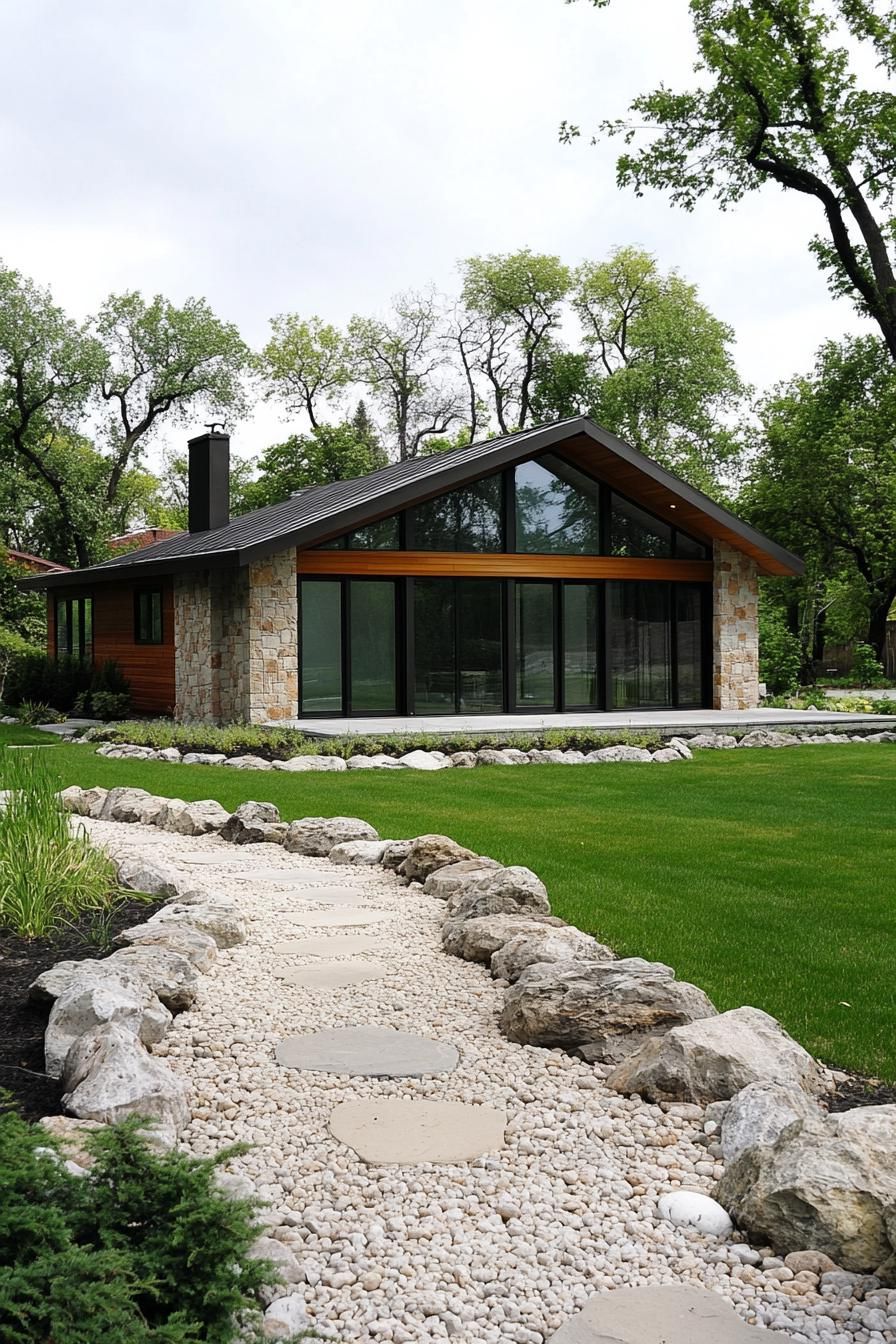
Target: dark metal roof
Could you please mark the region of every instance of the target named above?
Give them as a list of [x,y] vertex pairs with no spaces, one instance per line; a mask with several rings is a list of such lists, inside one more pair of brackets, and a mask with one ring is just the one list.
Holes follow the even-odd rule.
[[803,562],[640,452],[584,416],[574,418],[388,466],[365,476],[301,490],[283,502],[236,517],[223,527],[207,532],[185,533],[78,571],[23,579],[19,586],[51,588],[124,579],[132,580],[185,570],[244,564],[290,546],[309,548],[315,544],[544,451],[567,439],[586,434],[731,532],[761,550],[791,573],[802,573]]

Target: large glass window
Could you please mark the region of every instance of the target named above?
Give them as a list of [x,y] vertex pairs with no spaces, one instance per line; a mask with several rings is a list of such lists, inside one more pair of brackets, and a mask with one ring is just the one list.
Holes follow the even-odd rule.
[[600,642],[598,636],[598,589],[596,584],[576,583],[564,583],[563,588],[563,654],[564,708],[592,707],[597,705],[599,692],[598,661]]
[[304,580],[300,587],[301,617],[300,644],[301,670],[301,706],[303,714],[326,713],[341,715],[343,710],[342,645],[342,584],[340,580]]
[[399,515],[393,515],[359,529],[319,544],[318,549],[333,549],[337,550],[354,549],[369,550],[376,549],[395,550],[399,549]]
[[93,603],[91,597],[63,598],[59,596],[56,600],[55,638],[56,657],[71,657],[88,663],[92,662],[93,652]]
[[610,553],[616,556],[647,557],[670,557],[672,553],[672,527],[625,498],[613,493],[611,500]]
[[161,590],[141,590],[135,593],[135,642],[139,644],[161,644],[163,640],[162,597]]
[[455,583],[448,579],[416,579],[414,583],[414,668],[415,709],[418,714],[442,714],[455,712],[456,694],[455,603]]
[[599,485],[558,458],[546,457],[540,460],[523,463],[515,468],[516,526],[516,550],[527,553],[600,554],[600,538]]
[[678,693],[678,704],[684,706],[700,707],[704,704],[703,609],[703,590],[698,585],[676,584],[674,588],[676,616],[676,638]]
[[414,580],[414,668],[415,710],[417,714],[436,714],[500,712],[503,706],[503,658],[502,583],[489,580],[458,580],[439,578]]
[[555,673],[555,587],[553,583],[521,582],[516,584],[516,692],[517,708],[522,709],[528,706],[553,708],[556,698]]
[[703,543],[676,529],[675,536],[675,556],[680,559],[697,560],[704,560],[711,557],[711,549]]
[[414,550],[495,552],[502,550],[504,543],[502,516],[502,478],[498,475],[473,483],[460,489],[437,497],[411,509],[407,513],[408,547]]
[[655,582],[612,581],[608,584],[610,664],[610,708],[665,706],[672,703],[670,598],[668,584]]
[[350,712],[396,712],[396,590],[394,581],[352,580],[349,584],[350,644]]

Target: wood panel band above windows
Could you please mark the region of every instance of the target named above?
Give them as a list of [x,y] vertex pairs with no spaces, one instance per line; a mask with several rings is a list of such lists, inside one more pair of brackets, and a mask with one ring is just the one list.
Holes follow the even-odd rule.
[[459,576],[472,578],[665,580],[688,582],[712,582],[713,562],[601,556],[450,552],[390,551],[359,550],[355,551],[315,550],[297,552],[297,572],[302,575],[350,575],[373,577]]

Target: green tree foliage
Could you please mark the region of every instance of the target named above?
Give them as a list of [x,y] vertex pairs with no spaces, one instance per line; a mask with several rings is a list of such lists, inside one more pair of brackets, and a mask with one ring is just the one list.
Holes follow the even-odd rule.
[[582,325],[584,347],[591,357],[593,386],[591,410],[597,420],[657,460],[704,489],[712,490],[721,470],[732,465],[740,449],[731,427],[746,390],[738,375],[731,351],[735,333],[700,302],[696,289],[674,271],[663,275],[650,254],[631,247],[615,250],[605,263],[584,263],[576,272],[572,303]]
[[246,487],[245,495],[249,506],[253,508],[281,502],[297,491],[309,487],[357,477],[387,465],[388,459],[362,407],[353,420],[334,426],[321,425],[306,435],[296,435],[267,449],[260,458],[258,479]]
[[259,356],[259,367],[266,386],[266,395],[279,397],[291,412],[307,414],[312,430],[320,424],[321,403],[337,404],[350,378],[350,351],[345,335],[332,325],[315,316],[305,321],[296,314],[284,314],[271,319],[272,336]]
[[[185,530],[188,525],[188,455],[174,452],[166,455],[160,477],[149,477],[149,488],[143,511],[148,526]],[[258,506],[253,501],[252,490],[257,463],[252,459],[232,456],[230,461],[229,494],[230,515],[234,517]]]
[[522,250],[517,253],[468,258],[462,265],[462,300],[466,316],[455,337],[460,349],[471,390],[476,381],[482,381],[500,433],[505,434],[518,431],[530,425],[539,371],[552,334],[560,325],[563,304],[570,289],[571,273],[558,257]]
[[814,373],[779,387],[761,406],[762,434],[757,455],[739,507],[755,524],[806,555],[815,574],[835,575],[840,567],[862,585],[867,602],[867,640],[878,658],[883,654],[887,616],[896,596],[896,446],[896,371],[882,342],[869,336],[828,344],[821,348]]
[[781,607],[764,599],[760,604],[759,635],[759,680],[765,684],[770,695],[794,694],[799,687],[803,662],[803,652],[799,637],[789,627]]
[[[633,100],[630,120],[602,121],[598,136],[622,136],[627,149],[617,160],[617,181],[640,195],[652,187],[668,192],[674,203],[688,210],[707,195],[725,209],[768,182],[817,201],[825,229],[810,245],[835,294],[849,295],[878,326],[893,360],[896,356],[896,97],[885,81],[896,73],[896,10],[885,0],[688,0],[699,53],[697,86],[679,93],[662,86]],[[860,64],[880,72],[864,87],[855,70]],[[577,127],[564,122],[560,138],[568,141],[580,133]],[[650,135],[645,145],[638,142],[644,129]],[[611,0],[590,0],[598,8]]]
[[24,640],[29,644],[39,646],[44,642],[46,633],[45,618],[45,600],[44,594],[20,590],[17,585],[17,580],[27,576],[30,571],[12,558],[4,547],[0,546],[0,630],[5,630]]

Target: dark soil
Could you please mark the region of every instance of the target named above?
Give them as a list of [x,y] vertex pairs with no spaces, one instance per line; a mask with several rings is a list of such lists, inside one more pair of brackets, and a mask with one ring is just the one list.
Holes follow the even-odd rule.
[[848,1075],[847,1080],[838,1084],[836,1091],[828,1104],[829,1112],[842,1112],[859,1107],[879,1105],[896,1104],[896,1086],[883,1083],[880,1079],[869,1077],[847,1070],[839,1070]]
[[0,931],[0,1090],[11,1094],[14,1107],[24,1118],[32,1120],[61,1113],[62,1085],[44,1074],[43,1038],[50,1006],[28,1001],[28,987],[37,976],[61,960],[99,959],[112,952],[111,941],[122,929],[143,922],[165,902],[131,899],[120,903],[98,926],[96,916],[87,916],[58,932],[53,940],[27,940]]

